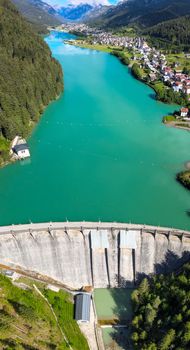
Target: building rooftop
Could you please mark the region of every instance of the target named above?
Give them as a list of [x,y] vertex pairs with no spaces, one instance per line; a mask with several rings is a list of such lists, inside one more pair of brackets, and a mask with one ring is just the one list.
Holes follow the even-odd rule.
[[187,114],[189,110],[187,109],[189,108],[183,107],[181,108],[181,112],[187,112]]
[[120,230],[120,248],[136,249],[137,247],[136,238],[136,234],[137,232],[133,230],[127,230],[129,231],[124,230]]
[[15,145],[13,151],[14,149],[14,152],[18,153],[19,151],[28,150],[29,148],[27,144],[28,143],[21,143],[23,144],[19,144]]
[[89,322],[90,320],[90,314],[91,298],[91,294],[87,293],[80,293],[75,296],[75,319],[80,322]]
[[92,229],[91,232],[91,248],[94,249],[102,249],[109,248],[108,234],[107,230],[102,230]]

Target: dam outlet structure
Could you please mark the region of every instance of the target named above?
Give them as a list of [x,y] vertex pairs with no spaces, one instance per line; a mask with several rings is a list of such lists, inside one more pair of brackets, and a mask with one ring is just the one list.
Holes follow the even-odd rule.
[[123,287],[134,286],[136,282],[144,276],[148,276],[157,273],[167,273],[179,268],[185,262],[189,260],[190,256],[190,232],[173,229],[150,226],[130,224],[82,222],[61,222],[57,223],[48,223],[8,226],[0,227],[0,266],[6,266],[7,268],[18,269],[25,271],[29,271],[49,277],[74,289],[78,289],[84,286],[93,286],[94,288]]

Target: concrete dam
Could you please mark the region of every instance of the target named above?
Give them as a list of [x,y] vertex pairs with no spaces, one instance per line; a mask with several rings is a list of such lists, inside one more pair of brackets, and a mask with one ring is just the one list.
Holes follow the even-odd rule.
[[138,279],[145,275],[150,275],[156,273],[167,273],[179,267],[184,262],[188,261],[190,257],[190,232],[186,231],[151,226],[127,224],[109,223],[97,223],[89,222],[74,223],[65,222],[61,223],[48,223],[11,226],[0,227],[0,265],[6,266],[12,268],[17,268],[47,276],[64,284],[72,288],[78,288],[91,285],[97,288],[114,287],[123,287],[135,284]]

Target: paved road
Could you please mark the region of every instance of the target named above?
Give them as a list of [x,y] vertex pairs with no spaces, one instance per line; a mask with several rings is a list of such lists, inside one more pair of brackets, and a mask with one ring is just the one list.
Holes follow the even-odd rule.
[[33,223],[21,225],[0,226],[0,234],[4,233],[28,231],[28,230],[35,231],[45,230],[52,229],[67,229],[65,230],[74,229],[79,229],[77,230],[86,229],[114,229],[143,230],[147,230],[161,232],[166,232],[181,233],[185,233],[190,235],[190,231],[181,230],[165,227],[137,224],[128,223],[106,222],[84,222],[86,221],[78,222],[70,222],[59,222],[37,223]]

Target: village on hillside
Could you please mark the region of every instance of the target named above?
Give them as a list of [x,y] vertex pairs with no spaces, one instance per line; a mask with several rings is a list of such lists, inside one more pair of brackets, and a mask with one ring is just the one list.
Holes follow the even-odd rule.
[[[148,71],[147,77],[149,82],[152,83],[159,81],[163,83],[166,88],[171,88],[176,93],[183,95],[187,101],[190,101],[190,73],[181,69],[180,65],[177,61],[173,65],[168,64],[167,58],[165,54],[150,46],[144,38],[132,36],[124,36],[114,35],[110,32],[106,32],[99,29],[91,28],[85,24],[67,23],[56,28],[56,30],[78,34],[84,37],[83,42],[89,41],[92,46],[100,45],[121,50],[130,50],[132,62],[138,63],[140,69]],[[190,111],[185,105],[180,111],[178,118],[183,120],[190,121]],[[184,54],[187,60],[190,58],[190,54]],[[77,39],[73,41],[76,43]],[[70,42],[73,42],[71,38]]]

